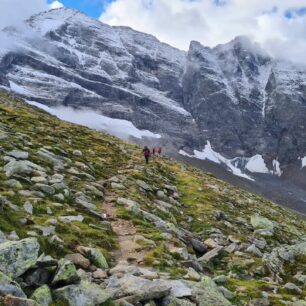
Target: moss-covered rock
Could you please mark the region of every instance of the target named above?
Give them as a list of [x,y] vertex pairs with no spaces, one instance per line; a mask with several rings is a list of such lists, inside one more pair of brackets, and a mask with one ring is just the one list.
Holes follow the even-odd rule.
[[52,286],[63,285],[71,284],[77,282],[79,279],[75,265],[70,261],[66,259],[60,259],[58,263],[58,267],[56,271],[55,275],[52,281]]
[[1,244],[0,245],[0,271],[8,275],[12,275],[13,277],[17,277],[21,275],[33,266],[34,266],[38,258],[38,254],[40,246],[36,238],[28,238],[18,241],[7,241]]
[[34,291],[34,292],[31,297],[31,299],[36,301],[39,305],[43,306],[47,306],[51,304],[52,302],[52,296],[50,288],[46,285],[43,286],[38,288]]

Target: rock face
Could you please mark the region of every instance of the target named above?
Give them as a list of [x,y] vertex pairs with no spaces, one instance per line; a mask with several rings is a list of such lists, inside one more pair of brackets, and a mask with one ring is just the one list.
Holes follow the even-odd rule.
[[[1,71],[0,84],[6,86],[33,101],[39,101],[49,106],[87,107],[110,117],[129,120],[139,129],[147,129],[163,136],[161,141],[177,152],[180,148],[193,149],[202,149],[209,139],[214,149],[229,158],[262,155],[269,170],[279,174],[278,161],[283,170],[289,174],[293,171],[298,171],[298,177],[303,174],[301,160],[306,154],[306,125],[305,83],[306,69],[273,59],[246,38],[240,36],[227,44],[211,48],[204,47],[199,42],[191,42],[188,52],[181,51],[158,41],[155,37],[124,27],[111,27],[70,9],[63,8],[35,15],[26,22],[37,39],[28,39],[12,28],[6,29],[7,34],[18,42],[18,51],[12,49],[0,56],[0,65]],[[46,152],[41,152],[42,158],[49,159],[55,167],[61,168],[64,162],[56,160]],[[238,163],[245,167],[246,160],[240,159]]]

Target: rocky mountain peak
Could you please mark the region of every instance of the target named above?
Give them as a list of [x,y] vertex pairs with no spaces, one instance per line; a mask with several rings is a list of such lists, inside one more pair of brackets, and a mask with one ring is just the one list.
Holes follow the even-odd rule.
[[[153,36],[124,27],[111,27],[71,9],[63,8],[58,10],[48,11],[32,17],[28,22],[33,30],[35,39],[29,39],[16,29],[16,40],[18,48],[13,50],[0,49],[0,85],[15,91],[26,99],[53,107],[63,106],[79,109],[89,109],[108,118],[126,120],[140,130],[147,130],[161,137],[153,143],[166,144],[170,151],[175,154],[181,149],[191,152],[195,150],[202,151],[209,140],[213,149],[229,159],[242,158],[251,158],[257,155],[263,156],[271,171],[273,160],[277,160],[284,174],[289,169],[300,174],[302,160],[306,154],[306,144],[303,136],[306,132],[304,122],[306,117],[305,104],[305,83],[306,69],[272,58],[246,37],[238,37],[228,43],[210,49],[193,40],[188,52],[182,51],[161,42]],[[142,139],[138,142],[145,143],[148,139]]]

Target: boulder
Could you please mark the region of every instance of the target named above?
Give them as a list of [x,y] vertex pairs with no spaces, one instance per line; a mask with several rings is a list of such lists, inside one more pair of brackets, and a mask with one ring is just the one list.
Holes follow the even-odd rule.
[[302,290],[297,286],[293,283],[289,283],[291,282],[287,283],[283,286],[283,290],[284,288],[287,292],[292,293],[298,295],[302,294]]
[[12,189],[19,190],[23,188],[22,184],[17,180],[15,179],[10,179],[6,181],[5,180],[5,185]]
[[26,298],[26,296],[19,284],[12,280],[12,279],[1,272],[0,273],[0,296],[10,295],[18,297]]
[[139,204],[135,201],[128,199],[120,197],[117,200],[117,204],[120,205],[124,206],[128,211],[134,211],[139,210],[140,207]]
[[85,281],[81,281],[81,283],[77,285],[70,285],[53,291],[53,293],[55,300],[59,300],[63,301],[64,300],[68,301],[69,306],[87,306],[100,305],[104,303],[110,299],[111,295],[105,290],[96,284]]
[[257,214],[251,216],[251,222],[252,226],[256,229],[261,229],[273,231],[274,227],[274,226],[273,222],[268,219]]
[[63,169],[66,165],[66,164],[71,162],[70,160],[64,157],[59,156],[51,152],[46,149],[42,148],[37,153],[37,157],[41,160],[46,162],[52,165],[54,169]]
[[230,306],[231,304],[224,296],[220,291],[218,287],[213,281],[212,279],[206,276],[204,276],[201,281],[202,282],[196,282],[184,281],[185,283],[192,291],[193,300],[197,302],[197,305],[202,306]]
[[90,265],[90,261],[82,255],[78,253],[74,254],[69,254],[65,256],[66,259],[71,261],[73,263],[78,267],[85,269],[89,269],[88,268]]
[[25,272],[30,268],[36,264],[38,258],[38,254],[40,247],[38,242],[36,238],[28,238],[18,241],[8,241],[0,244],[0,269],[3,273],[17,277],[21,275]]
[[53,195],[55,193],[55,189],[51,186],[45,184],[37,183],[33,186],[33,189],[43,192],[45,194],[49,195]]
[[140,188],[148,192],[153,192],[153,190],[150,185],[149,185],[145,182],[141,180],[137,180],[136,183]]
[[0,244],[3,242],[7,241],[7,239],[4,233],[0,230]]
[[58,219],[61,221],[65,223],[78,222],[83,222],[84,218],[82,215],[77,215],[79,216],[60,216]]
[[27,214],[32,215],[33,213],[33,208],[32,204],[28,201],[26,201],[23,206],[24,210]]
[[1,302],[2,302],[1,305],[6,306],[41,306],[35,301],[30,299],[18,297],[13,296],[9,295],[8,295],[4,297]]
[[29,153],[24,151],[14,150],[12,151],[7,153],[7,155],[16,159],[24,160],[28,159],[29,155]]
[[50,288],[46,285],[43,286],[38,288],[34,291],[34,292],[31,297],[31,299],[35,301],[41,306],[49,306],[52,302],[52,297]]
[[188,300],[183,299],[179,299],[172,296],[166,296],[161,302],[161,306],[195,306],[197,305]]
[[183,281],[177,280],[155,280],[154,282],[158,283],[161,286],[167,287],[171,287],[171,289],[170,294],[175,297],[177,298],[190,297],[192,296],[192,291]]
[[70,261],[66,259],[60,259],[58,263],[58,267],[55,273],[55,275],[52,281],[52,286],[65,285],[75,283],[79,280],[78,274],[74,264]]
[[220,256],[222,253],[225,247],[219,246],[208,252],[197,260],[201,261],[199,262],[207,263]]
[[192,238],[190,242],[191,242],[192,248],[193,246],[194,251],[202,255],[206,252],[207,252],[207,248],[200,240],[193,238]]
[[29,161],[25,160],[19,160],[17,161],[12,161],[5,165],[3,169],[5,172],[7,177],[10,177],[14,175],[26,176],[31,174],[32,172],[36,170],[41,171],[45,171],[43,168]]
[[86,256],[91,262],[93,264],[98,268],[104,269],[108,269],[109,267],[109,266],[104,256],[100,250],[96,248],[82,247],[81,245],[79,248],[78,246],[78,251],[82,254]]
[[114,281],[109,283],[108,288],[116,287],[114,288],[120,288],[120,292],[122,292],[122,296],[134,296],[136,300],[140,302],[153,300],[154,299],[159,299],[169,295],[172,287],[168,284],[164,282],[158,280],[152,281],[131,275],[125,275],[119,279],[114,279]]

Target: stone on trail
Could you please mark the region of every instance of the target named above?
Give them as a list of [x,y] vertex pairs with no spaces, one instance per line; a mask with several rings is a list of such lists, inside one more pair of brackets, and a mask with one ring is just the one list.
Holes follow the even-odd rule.
[[70,306],[87,306],[100,305],[105,302],[109,300],[111,296],[108,292],[98,285],[87,281],[81,281],[81,283],[77,285],[70,285],[53,291],[54,296],[55,300],[67,300],[69,305]]
[[28,238],[18,241],[8,241],[0,244],[0,271],[8,275],[12,275],[14,278],[20,276],[30,268],[36,264],[38,258],[38,254],[40,247],[38,242],[36,238]]

